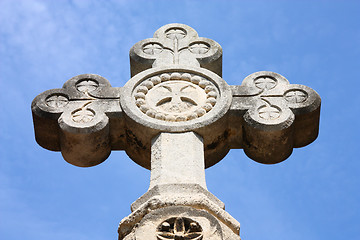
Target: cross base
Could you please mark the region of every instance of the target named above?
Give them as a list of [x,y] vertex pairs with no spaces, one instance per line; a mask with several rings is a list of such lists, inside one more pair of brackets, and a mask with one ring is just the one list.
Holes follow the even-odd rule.
[[[146,193],[132,204],[132,213],[120,222],[118,231],[119,235],[119,240],[127,240],[134,239],[138,240],[165,239],[211,239],[215,240],[219,239],[240,240],[239,234],[240,228],[240,223],[224,210],[224,204],[207,190],[198,184],[166,184],[156,186],[152,188]],[[161,224],[171,221],[178,218],[185,218],[196,223],[202,229],[201,233],[204,238],[192,238],[184,236],[184,238],[170,238],[175,236],[173,230],[162,230]],[[160,233],[165,233],[171,234],[166,238],[162,238]],[[189,233],[189,229],[183,231]]]

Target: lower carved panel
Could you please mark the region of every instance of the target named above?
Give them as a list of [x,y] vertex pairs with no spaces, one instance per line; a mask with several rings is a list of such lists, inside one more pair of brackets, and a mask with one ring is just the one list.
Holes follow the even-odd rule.
[[203,232],[202,228],[199,223],[189,218],[183,217],[173,217],[164,221],[158,226],[157,231],[157,239],[160,240],[174,239],[193,240],[199,240],[203,239]]
[[122,238],[119,235],[119,239],[130,240],[240,240],[239,235],[235,234],[231,229],[222,222],[207,211],[185,206],[171,206],[156,209],[151,211],[142,218],[140,222],[135,225],[129,234]]

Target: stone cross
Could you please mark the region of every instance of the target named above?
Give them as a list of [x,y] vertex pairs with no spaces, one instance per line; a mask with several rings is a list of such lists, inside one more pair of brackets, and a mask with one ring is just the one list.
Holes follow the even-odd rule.
[[132,213],[121,221],[118,231],[120,239],[154,240],[175,239],[239,239],[240,224],[224,210],[224,204],[207,190],[204,170],[220,161],[230,149],[242,148],[250,158],[260,163],[271,164],[281,162],[290,156],[293,148],[305,146],[315,140],[318,134],[320,107],[320,98],[316,92],[308,87],[296,84],[289,84],[288,80],[279,74],[265,71],[253,73],[244,79],[241,85],[229,86],[222,78],[222,50],[219,44],[210,39],[199,37],[195,30],[183,24],[168,24],[157,30],[152,38],[139,41],[130,50],[131,79],[121,88],[112,87],[105,78],[92,74],[85,74],[74,77],[67,81],[62,88],[45,91],[34,99],[32,107],[36,141],[44,148],[55,151],[60,151],[66,161],[77,166],[86,167],[97,165],[105,160],[112,150],[125,150],[132,160],[151,171],[150,187],[146,193],[132,204]]

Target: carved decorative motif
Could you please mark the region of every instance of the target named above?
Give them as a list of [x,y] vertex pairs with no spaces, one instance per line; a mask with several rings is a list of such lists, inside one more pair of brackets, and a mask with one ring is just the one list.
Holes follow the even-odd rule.
[[189,48],[190,52],[197,54],[204,54],[208,52],[210,48],[209,44],[208,44],[204,42],[196,42],[191,44],[190,43]]
[[[108,137],[100,134],[108,127],[109,118],[104,114],[108,111],[114,114],[121,112],[119,104],[119,93],[112,88],[108,80],[98,75],[92,74],[84,74],[73,77],[64,84],[62,88],[48,90],[37,96],[32,103],[32,108],[37,142],[46,149],[50,149],[56,151],[62,151],[64,158],[70,163],[77,166],[86,167],[93,166],[103,161],[108,155],[110,150]],[[74,136],[81,135],[82,140],[78,139],[70,144],[59,139],[68,139],[69,135],[72,140]],[[96,138],[96,144],[92,144],[91,141],[83,140],[88,139]],[[58,126],[54,129],[54,122],[58,122]],[[87,151],[91,151],[90,155]]]
[[[274,126],[274,124],[287,124],[286,121],[294,121],[294,117],[293,113],[288,111],[291,109],[303,108],[312,104],[312,102],[316,100],[316,94],[309,102],[309,94],[315,92],[306,86],[289,84],[288,80],[279,74],[264,71],[252,74],[245,78],[241,88],[233,95],[236,97],[243,97],[243,102],[244,106],[249,106],[255,107],[254,111],[249,112],[254,121],[261,121],[260,124],[265,127],[268,126]],[[242,90],[247,88],[249,90]]]
[[136,87],[133,96],[139,109],[148,116],[157,119],[167,121],[188,121],[203,116],[215,106],[219,92],[212,82],[200,76],[194,74],[174,72],[175,73],[164,73],[160,75],[154,76],[144,81]]
[[281,114],[281,111],[278,107],[274,106],[267,105],[263,106],[258,109],[259,115],[262,119],[267,120],[273,120],[279,118]]
[[275,88],[275,87],[277,84],[277,83],[276,79],[266,76],[262,76],[254,80],[254,83],[257,88],[264,90],[269,90]]
[[167,220],[163,222],[158,226],[157,231],[157,239],[160,240],[166,240],[170,239],[177,240],[199,240],[203,239],[203,235],[201,226],[197,222],[192,220],[193,219],[182,217],[175,217]]
[[163,49],[163,48],[160,44],[156,43],[148,43],[143,46],[143,49],[144,53],[151,55],[155,55],[161,53]]
[[76,84],[76,86],[77,90],[81,92],[86,93],[91,92],[97,89],[99,85],[98,82],[91,79],[85,79],[80,81]]
[[68,98],[63,95],[59,94],[53,94],[55,95],[51,95],[47,98],[46,99],[46,103],[49,107],[56,108],[61,108],[65,107],[68,103],[69,102]]
[[300,103],[305,102],[308,97],[308,95],[305,91],[301,90],[298,90],[294,89],[296,90],[291,90],[286,92],[284,95],[285,98],[288,102],[293,103]]
[[176,27],[168,29],[165,33],[167,38],[174,40],[176,39],[180,39],[184,38],[187,34],[186,35],[186,30],[182,28],[177,28]]
[[[214,41],[210,39],[199,37],[195,30],[186,25],[178,24],[170,24],[156,31],[153,38],[143,40],[134,45],[134,46],[130,52],[130,57],[134,60],[133,64],[132,75],[138,71],[140,65],[146,65],[145,68],[149,67],[148,63],[153,62],[151,67],[175,65],[184,65],[200,67],[202,63],[210,70],[215,72],[221,76],[221,71],[216,67],[216,62],[221,59],[222,51],[220,45]],[[136,68],[135,65],[139,65]]]
[[72,115],[72,120],[77,123],[87,123],[93,120],[95,116],[95,112],[92,110],[88,108],[85,106],[92,102],[88,102],[90,103],[85,104],[81,109],[78,109],[73,112],[72,111],[71,117]]
[[247,142],[242,146],[245,152],[249,157],[258,162],[268,164],[273,164],[283,161],[290,156],[294,147],[302,147],[310,143],[316,139],[318,132],[319,117],[321,100],[318,94],[310,88],[303,85],[295,84],[290,84],[286,78],[277,73],[266,71],[260,71],[252,74],[246,77],[240,86],[233,86],[233,111],[237,113],[243,114],[244,124],[244,128],[237,133],[243,135]]

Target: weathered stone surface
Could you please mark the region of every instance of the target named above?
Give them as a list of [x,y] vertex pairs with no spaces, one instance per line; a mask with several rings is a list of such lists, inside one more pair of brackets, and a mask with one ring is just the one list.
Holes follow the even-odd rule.
[[55,89],[44,92],[34,99],[32,106],[36,138],[38,143],[45,148],[56,151],[61,151],[67,161],[78,166],[93,166],[105,160],[111,150],[125,150],[130,157],[141,166],[150,169],[151,142],[153,138],[162,132],[195,132],[203,138],[205,159],[205,167],[209,167],[221,160],[231,148],[243,148],[248,156],[254,160],[263,163],[275,163],[285,160],[291,153],[293,148],[304,146],[317,139],[320,109],[320,98],[316,92],[306,86],[291,84],[281,75],[271,72],[260,72],[249,75],[240,86],[230,86],[219,76],[222,72],[214,69],[221,69],[221,59],[222,51],[220,45],[213,41],[205,38],[200,38],[192,28],[181,24],[170,24],[159,29],[152,38],[137,42],[130,52],[132,69],[148,69],[137,74],[122,88],[112,88],[107,80],[99,76],[90,74],[80,75],[68,80],[62,89]]
[[228,213],[224,209],[225,207],[223,203],[201,186],[197,184],[170,184],[166,185],[160,185],[152,188],[140,198],[132,204],[132,214],[122,220],[119,226],[119,239],[121,239],[129,233],[135,228],[142,218],[150,212],[156,209],[172,206],[187,206],[192,208],[205,210],[211,214],[229,229],[236,234],[239,234],[240,224]]
[[185,206],[168,206],[155,209],[155,210],[150,209],[149,211],[134,228],[128,229],[130,231],[124,235],[123,234],[125,226],[125,219],[120,223],[119,232],[119,240],[123,239],[128,240],[133,239],[140,240],[144,239],[148,240],[181,239],[194,239],[198,240],[202,239],[221,240],[240,240],[237,230],[233,231],[227,224],[210,214],[208,211]]
[[112,88],[108,80],[100,76],[93,74],[83,74],[70,79],[64,85],[62,89],[54,89],[46,91],[36,97],[32,103],[32,109],[36,141],[44,148],[55,151],[61,151],[65,160],[74,165],[84,167],[94,166],[104,161],[110,153],[111,149],[123,149],[125,140],[123,114],[119,104],[120,93],[119,88]]
[[[185,133],[161,133],[156,137],[153,140],[151,152],[151,170],[150,189],[155,186],[167,184],[177,184],[196,183],[206,189],[204,158],[202,137],[192,132],[187,132]],[[177,143],[181,142],[181,144]]]
[[229,86],[222,78],[222,50],[219,44],[210,39],[199,37],[195,30],[183,24],[168,24],[155,31],[154,37],[137,42],[130,50],[131,79],[121,88],[113,88],[105,78],[92,74],[79,75],[67,81],[62,88],[46,91],[35,98],[32,104],[32,109],[36,140],[44,148],[55,151],[61,151],[66,161],[77,166],[87,167],[96,165],[105,160],[112,150],[125,150],[132,160],[151,171],[151,179],[149,191],[132,204],[132,213],[121,221],[118,231],[120,239],[130,240],[165,239],[239,239],[240,224],[225,211],[223,203],[207,191],[204,169],[217,163],[233,148],[242,148],[250,158],[260,163],[273,164],[285,160],[292,152],[293,148],[305,146],[315,140],[318,134],[321,101],[319,95],[309,87],[289,83],[287,79],[279,74],[265,71],[254,73],[245,78],[240,86]]
[[243,148],[248,156],[252,159],[259,162],[268,164],[280,162],[284,160],[291,154],[294,147],[301,147],[310,143],[315,140],[318,134],[320,110],[320,105],[321,101],[319,96],[315,91],[308,87],[296,84],[289,84],[288,80],[279,74],[266,71],[262,71],[250,75],[244,79],[242,85],[238,86],[232,86],[233,99],[230,111],[230,127],[234,133],[234,139],[229,144],[233,143],[233,147]]
[[146,168],[150,169],[150,157],[151,139],[163,132],[182,132],[193,131],[203,137],[205,148],[205,163],[206,167],[211,166],[221,160],[229,150],[224,145],[223,137],[226,133],[227,129],[226,114],[230,107],[232,96],[231,90],[224,80],[212,72],[205,69],[179,65],[175,68],[162,66],[144,71],[138,74],[129,80],[122,89],[120,102],[123,110],[126,115],[126,125],[128,129],[129,143],[126,148],[127,154],[137,163]]
[[154,199],[157,199],[166,202],[170,196],[174,198],[184,198],[187,202],[191,201],[193,195],[194,196],[201,197],[201,199],[205,200],[212,203],[209,205],[216,205],[218,208],[225,209],[224,203],[217,198],[212,194],[205,188],[196,183],[186,184],[179,183],[175,184],[169,184],[157,185],[151,188],[142,196],[132,203],[131,210],[134,211],[140,208],[140,207],[148,202],[150,202]]

